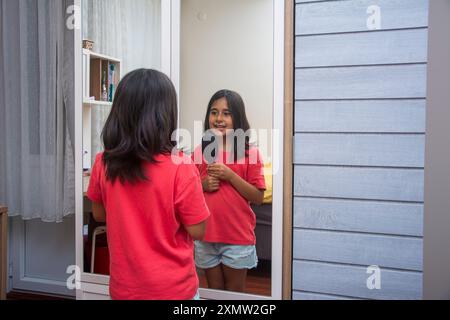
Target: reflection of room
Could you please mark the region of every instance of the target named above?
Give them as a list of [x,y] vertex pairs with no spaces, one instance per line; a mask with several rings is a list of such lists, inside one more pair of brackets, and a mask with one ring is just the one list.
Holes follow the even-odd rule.
[[[84,191],[86,191],[89,178],[89,173],[97,153],[102,151],[102,145],[100,137],[104,124],[110,112],[112,104],[113,91],[120,77],[135,69],[142,68],[160,69],[161,63],[161,4],[159,0],[135,0],[131,1],[115,0],[82,0],[83,39],[93,41],[92,48],[88,51],[84,50],[83,73],[84,80],[83,92],[83,147]],[[92,219],[90,201],[84,196],[84,268],[87,273],[93,271],[100,274],[108,274],[108,252],[106,238],[102,224],[95,223]]]
[[[266,182],[271,190],[271,135],[273,107],[273,0],[182,0],[181,5],[181,32],[180,127],[194,133],[194,123],[204,121],[207,104],[214,93],[222,88],[236,91],[242,96],[246,105],[246,113],[253,130],[267,129],[267,139],[258,140],[257,144],[267,165],[266,170]],[[257,252],[260,262],[259,270],[250,272],[246,289],[250,293],[269,295],[270,290],[272,203],[270,190],[266,194],[264,206],[252,206],[257,216],[257,226],[255,231],[257,239]],[[190,140],[191,146],[182,145],[191,151],[201,142]],[[201,279],[203,287],[206,280]]]
[[[273,103],[273,0],[182,0],[181,4],[180,127],[193,132],[194,120],[203,121],[209,99],[216,90],[227,88],[239,92],[245,100],[247,113],[252,129],[266,129],[267,139],[263,141],[258,139],[257,143],[266,164],[266,178],[269,191],[266,195],[265,204],[254,208],[257,218],[256,236],[257,240],[257,252],[260,263],[258,269],[249,273],[249,293],[270,295],[271,281],[270,276],[271,266],[272,230],[271,167],[271,136]],[[84,101],[92,99],[98,102],[83,103],[83,150],[88,151],[84,158],[85,182],[87,187],[90,168],[96,154],[102,151],[100,134],[112,106],[109,92],[107,101],[103,101],[103,61],[108,66],[115,63],[114,70],[122,77],[130,71],[139,68],[161,69],[161,2],[154,0],[134,0],[130,2],[119,0],[83,0],[83,38],[93,42],[89,61],[92,66],[100,65],[100,72],[96,80],[101,88],[95,94],[87,80],[91,82],[93,69],[84,71],[85,87],[89,94],[84,94]],[[91,214],[90,201],[84,197],[84,268],[86,273],[108,274],[108,251],[104,225],[93,222]],[[197,145],[201,141],[191,141]]]

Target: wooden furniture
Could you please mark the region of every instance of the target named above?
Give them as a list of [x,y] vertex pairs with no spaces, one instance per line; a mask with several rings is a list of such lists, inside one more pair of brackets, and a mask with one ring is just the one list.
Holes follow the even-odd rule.
[[282,285],[282,296],[284,300],[292,300],[292,289],[293,243],[293,183],[294,171],[293,162],[294,142],[293,133],[295,132],[294,127],[295,92],[294,91],[295,67],[295,2],[290,0],[285,0],[285,37],[284,52],[285,52],[284,71],[284,144],[283,183],[283,242]]
[[[113,97],[121,76],[121,60],[116,58],[96,53],[89,50],[83,49],[83,104],[91,104],[112,105]],[[103,97],[103,84],[105,85],[106,97]]]
[[8,216],[8,212],[7,208],[0,205],[0,300],[6,300],[7,280],[7,244],[8,230],[7,226]]

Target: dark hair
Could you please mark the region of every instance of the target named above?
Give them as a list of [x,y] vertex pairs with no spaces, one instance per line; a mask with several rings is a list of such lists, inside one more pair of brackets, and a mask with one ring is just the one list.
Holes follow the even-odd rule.
[[114,183],[117,178],[123,183],[127,181],[131,183],[148,180],[141,165],[146,161],[155,163],[155,156],[159,154],[170,154],[176,143],[171,138],[177,124],[177,97],[175,89],[170,79],[164,74],[156,70],[138,69],[127,74],[120,82],[116,91],[111,112],[107,120],[102,133],[102,138],[105,150],[103,156],[103,161],[106,167],[106,178]]
[[[212,97],[208,105],[207,111],[205,119],[204,128],[205,132],[211,129],[209,123],[209,118],[212,107],[216,101],[225,98],[227,102],[228,108],[231,113],[232,118],[233,122],[233,128],[236,132],[236,130],[241,129],[246,133],[250,129],[250,125],[246,115],[245,106],[244,102],[242,98],[237,92],[230,90],[223,89],[215,93]],[[234,155],[235,161],[248,155],[249,148],[250,148],[249,138],[247,135],[245,138],[245,153],[243,156],[239,151],[243,149],[238,147],[236,136],[234,143]]]

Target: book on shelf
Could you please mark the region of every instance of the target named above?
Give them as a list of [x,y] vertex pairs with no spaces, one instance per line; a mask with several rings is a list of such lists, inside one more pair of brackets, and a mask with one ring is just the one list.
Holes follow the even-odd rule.
[[115,79],[116,67],[114,63],[110,62],[109,61],[108,72],[108,81],[109,85],[108,92],[108,101],[111,102],[113,101],[114,96],[116,87],[115,86]]

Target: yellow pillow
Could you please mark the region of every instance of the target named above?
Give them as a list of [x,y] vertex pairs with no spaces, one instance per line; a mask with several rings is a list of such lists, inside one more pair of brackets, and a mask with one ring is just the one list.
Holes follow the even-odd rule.
[[266,186],[266,190],[264,194],[264,197],[263,204],[272,204],[272,178],[272,163],[267,163],[265,164],[264,165],[264,173]]

